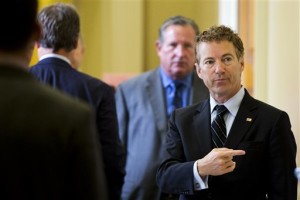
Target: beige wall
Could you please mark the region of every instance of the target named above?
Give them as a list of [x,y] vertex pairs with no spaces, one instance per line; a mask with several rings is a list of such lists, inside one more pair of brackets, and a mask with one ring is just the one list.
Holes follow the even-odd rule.
[[[300,84],[299,79],[300,75],[299,50],[299,38],[300,34],[299,29],[299,0],[283,1],[273,1],[257,1],[256,7],[255,24],[255,51],[254,76],[254,95],[258,98],[286,111],[290,117],[293,131],[295,135],[298,146],[300,143],[300,122],[299,124],[300,118],[299,114],[300,108]],[[297,163],[300,164],[300,156],[298,152],[297,157]],[[297,151],[299,152],[300,145]]]
[[142,21],[143,19],[143,1],[138,0],[128,1],[116,0],[118,1],[108,0],[103,1],[97,0],[86,0],[84,1],[75,1],[75,4],[78,8],[81,18],[81,26],[86,48],[86,52],[83,64],[82,65],[82,70],[99,78],[105,73],[132,72],[140,72],[140,67],[143,61],[143,30],[144,30]]
[[81,70],[96,77],[101,78],[108,74],[116,74],[123,73],[136,74],[155,67],[159,64],[156,54],[155,47],[155,42],[158,36],[158,29],[162,22],[168,17],[179,14],[193,18],[199,25],[200,29],[206,28],[212,24],[216,24],[218,17],[217,11],[218,7],[217,0],[123,0],[87,0],[83,1],[77,0],[73,0],[74,3],[77,7],[81,17],[82,30],[86,48],[86,53]]

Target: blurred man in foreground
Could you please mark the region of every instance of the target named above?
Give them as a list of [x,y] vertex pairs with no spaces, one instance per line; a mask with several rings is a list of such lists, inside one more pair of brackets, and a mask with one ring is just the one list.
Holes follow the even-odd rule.
[[1,95],[0,104],[0,199],[44,200],[85,199],[101,200],[108,199],[100,146],[96,141],[96,132],[90,108],[86,105],[54,91],[50,87],[42,85],[27,71],[35,42],[40,38],[40,28],[36,20],[38,4],[36,0],[11,0],[3,2],[0,8],[0,22],[2,29],[0,33],[0,91]]

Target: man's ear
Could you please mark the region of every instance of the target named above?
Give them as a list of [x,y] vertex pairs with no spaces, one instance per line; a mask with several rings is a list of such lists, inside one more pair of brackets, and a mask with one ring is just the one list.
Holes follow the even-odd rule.
[[156,40],[155,46],[156,44],[156,50],[157,54],[160,52],[162,45],[160,40]]
[[239,60],[239,61],[241,65],[241,71],[243,71],[245,66],[244,61],[244,57],[241,57]]
[[196,61],[195,66],[198,77],[202,79],[201,76],[202,76],[201,73],[201,69],[197,62]]

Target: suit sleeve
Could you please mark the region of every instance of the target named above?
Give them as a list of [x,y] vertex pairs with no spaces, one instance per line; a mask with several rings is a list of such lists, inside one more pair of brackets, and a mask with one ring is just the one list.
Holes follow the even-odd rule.
[[289,118],[287,113],[283,112],[274,126],[270,138],[269,155],[268,159],[269,163],[268,169],[270,169],[270,178],[269,180],[270,190],[268,194],[269,199],[278,200],[293,200],[297,199],[297,180],[294,175],[294,170],[296,167],[295,159],[296,161],[296,153],[297,149],[295,139],[291,130],[291,126]]
[[97,121],[98,129],[100,136],[100,140],[102,145],[102,149],[104,162],[106,164],[105,168],[105,172],[107,176],[107,180],[109,189],[110,199],[119,199],[121,194],[121,189],[124,181],[125,171],[125,157],[118,133],[118,127],[116,111],[115,99],[114,88],[108,87],[98,108],[97,113]]
[[169,122],[169,130],[167,136],[165,145],[163,151],[163,160],[158,170],[156,178],[158,186],[163,192],[168,193],[172,193],[190,195],[194,194],[194,188],[193,184],[194,182],[193,167],[194,161],[186,161],[183,149],[183,145],[177,125],[175,122],[176,114],[176,110],[172,115]]

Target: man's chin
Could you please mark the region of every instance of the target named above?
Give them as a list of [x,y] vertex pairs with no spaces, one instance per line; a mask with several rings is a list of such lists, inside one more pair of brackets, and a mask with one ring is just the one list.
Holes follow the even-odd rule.
[[174,75],[172,76],[176,78],[174,79],[182,79],[186,77],[189,73],[188,71],[184,70],[185,71],[181,70],[177,70],[179,71],[176,71],[172,73]]

